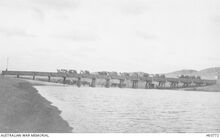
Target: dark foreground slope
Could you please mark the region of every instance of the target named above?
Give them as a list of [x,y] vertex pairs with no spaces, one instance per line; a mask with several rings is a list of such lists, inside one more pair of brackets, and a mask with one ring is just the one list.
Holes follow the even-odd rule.
[[68,123],[61,118],[60,115],[61,112],[48,101],[40,95],[38,94],[37,90],[33,88],[31,84],[28,82],[16,79],[0,77],[0,133],[12,132],[29,133],[56,133],[71,132],[72,128],[68,124]]

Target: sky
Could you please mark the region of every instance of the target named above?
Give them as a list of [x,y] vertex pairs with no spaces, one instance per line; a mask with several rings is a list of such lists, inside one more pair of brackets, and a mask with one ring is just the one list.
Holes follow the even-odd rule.
[[0,70],[6,69],[6,59],[9,59],[8,70],[15,70],[44,71],[56,71],[56,69],[68,69],[98,71],[107,71],[130,72],[140,71],[151,73],[163,73],[170,72],[182,69],[190,69],[201,70],[210,67],[220,67],[220,0],[111,0],[0,0]]

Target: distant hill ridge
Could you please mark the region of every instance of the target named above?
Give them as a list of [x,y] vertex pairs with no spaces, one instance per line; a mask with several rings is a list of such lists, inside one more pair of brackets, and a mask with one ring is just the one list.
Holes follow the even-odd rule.
[[168,77],[177,77],[181,75],[197,76],[201,76],[201,78],[206,79],[216,79],[216,77],[219,73],[220,75],[220,67],[211,67],[213,68],[209,68],[202,70],[198,71],[194,70],[186,69],[173,72],[165,74]]

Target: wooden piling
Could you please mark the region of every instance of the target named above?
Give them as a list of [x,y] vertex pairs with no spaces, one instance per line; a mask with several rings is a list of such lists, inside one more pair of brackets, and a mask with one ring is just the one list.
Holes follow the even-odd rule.
[[77,84],[78,87],[81,87],[81,77],[78,77]]
[[124,79],[120,79],[119,86],[119,88],[123,88],[125,84],[124,83],[125,80]]
[[152,83],[151,81],[146,81],[145,88],[146,89],[150,88]]
[[138,88],[138,80],[132,80],[132,88]]
[[108,78],[107,80],[106,78],[106,83],[105,87],[108,88],[110,87],[110,78]]
[[90,87],[96,87],[96,78],[92,78],[92,81]]
[[67,83],[66,82],[66,77],[63,77],[63,84]]
[[51,76],[48,76],[48,82],[52,81],[51,80]]

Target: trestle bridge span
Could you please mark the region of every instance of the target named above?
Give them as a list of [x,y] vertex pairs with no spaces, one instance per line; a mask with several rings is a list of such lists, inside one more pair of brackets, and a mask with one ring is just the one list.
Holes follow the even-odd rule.
[[[112,87],[121,87],[119,88],[127,87],[126,82],[130,82],[131,86],[129,87],[134,88],[142,88],[151,89],[156,88],[161,89],[165,88],[174,89],[179,88],[196,87],[203,86],[212,85],[216,84],[216,80],[209,80],[201,79],[193,78],[195,79],[189,78],[171,78],[163,77],[165,78],[157,77],[147,77],[131,76],[111,75],[106,75],[86,74],[71,73],[51,72],[45,72],[25,71],[2,71],[2,75],[6,75],[15,76],[18,78],[25,76],[31,76],[34,81],[37,77],[46,77],[48,82],[51,82],[51,78],[55,77],[62,78],[62,83],[66,84],[68,82],[67,79],[72,79],[76,80],[72,84],[78,85],[76,86],[81,87],[83,83],[82,79],[84,79],[91,80],[86,83],[91,87],[96,87],[96,81],[100,79],[105,80],[105,85],[103,85],[107,88]],[[113,83],[112,80],[118,81]],[[142,87],[138,85],[141,83]]]

